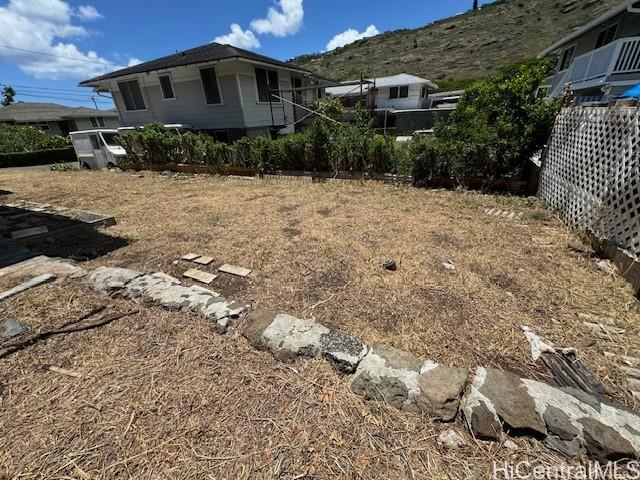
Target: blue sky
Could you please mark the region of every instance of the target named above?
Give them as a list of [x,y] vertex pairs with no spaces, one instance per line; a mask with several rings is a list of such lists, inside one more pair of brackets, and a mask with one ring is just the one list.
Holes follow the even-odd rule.
[[[76,87],[78,81],[128,65],[155,58],[216,40],[235,44],[275,58],[285,60],[300,54],[328,50],[362,37],[390,30],[419,27],[438,19],[468,10],[473,0],[395,0],[391,2],[376,0],[237,0],[233,1],[191,0],[181,2],[158,0],[0,0],[0,85],[12,85],[18,92],[18,100],[62,103],[68,105],[93,106],[91,90]],[[94,96],[100,108],[112,108],[110,101]]]

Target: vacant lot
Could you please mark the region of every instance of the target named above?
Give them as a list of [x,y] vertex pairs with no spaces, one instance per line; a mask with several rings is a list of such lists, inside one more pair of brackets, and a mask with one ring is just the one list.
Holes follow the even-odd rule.
[[[527,200],[473,193],[432,191],[367,184],[314,184],[220,178],[84,172],[0,172],[0,187],[15,192],[7,201],[19,198],[114,214],[119,223],[105,232],[129,243],[84,263],[88,269],[106,264],[180,276],[189,265],[177,259],[192,251],[216,258],[209,271],[226,262],[254,269],[246,280],[220,276],[210,287],[254,305],[308,317],[361,337],[369,343],[384,342],[451,366],[495,366],[542,379],[546,372],[533,362],[520,328],[526,324],[559,346],[573,346],[615,399],[635,406],[617,366],[604,352],[628,353],[638,338],[638,306],[622,279],[597,271],[588,249],[544,209]],[[24,474],[24,478],[271,478],[336,477],[349,478],[490,478],[492,459],[558,459],[524,440],[515,451],[472,441],[461,455],[439,448],[434,438],[447,427],[356,398],[348,391],[347,380],[321,362],[277,363],[266,353],[254,351],[233,332],[220,338],[203,319],[144,307],[141,312],[94,331],[56,337],[0,361],[0,474]],[[11,313],[37,331],[63,323],[102,303],[123,312],[133,305],[96,296],[74,281],[43,286],[0,305],[0,318]],[[80,238],[63,245],[45,245],[48,252],[88,259],[105,249],[105,241]],[[584,327],[585,315],[625,328],[623,336],[599,336]],[[48,362],[82,373],[79,379],[37,369]],[[486,207],[522,213],[520,219],[493,218],[485,213]],[[385,272],[381,265],[386,258],[397,261],[397,272]],[[453,273],[443,269],[443,261],[456,265]]]

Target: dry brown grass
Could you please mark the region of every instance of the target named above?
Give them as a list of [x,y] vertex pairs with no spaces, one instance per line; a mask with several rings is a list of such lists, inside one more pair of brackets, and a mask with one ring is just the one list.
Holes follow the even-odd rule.
[[[119,223],[107,233],[131,239],[130,245],[88,262],[86,266],[111,265],[180,275],[187,265],[173,262],[189,250],[212,255],[218,264],[233,263],[255,269],[247,280],[220,278],[211,287],[255,305],[313,318],[373,342],[385,342],[442,363],[457,366],[496,366],[538,378],[544,374],[532,361],[519,325],[527,324],[557,344],[578,347],[580,355],[617,399],[633,406],[616,365],[604,356],[605,351],[627,352],[637,340],[637,315],[629,287],[621,279],[593,271],[593,258],[573,253],[567,246],[578,240],[555,219],[547,220],[523,200],[476,194],[387,187],[375,184],[323,185],[197,177],[179,181],[153,174],[14,172],[0,172],[0,186],[17,192],[15,197],[115,214]],[[491,460],[524,459],[557,462],[558,458],[522,439],[516,452],[470,440],[470,446],[456,454],[438,447],[434,438],[446,427],[373,403],[365,403],[350,393],[345,379],[322,362],[302,361],[290,366],[277,363],[266,353],[253,351],[235,332],[221,338],[200,318],[150,308],[97,330],[55,337],[1,360],[0,474],[39,478],[292,478],[304,474],[320,478],[491,478]],[[0,317],[11,313],[37,331],[68,321],[96,305],[108,303],[110,312],[130,309],[126,302],[105,300],[70,281],[41,287],[0,305]],[[628,330],[619,338],[596,338],[582,326],[579,312],[613,319]],[[497,206],[524,212],[525,221],[494,219],[482,213],[484,208]],[[47,362],[82,373],[80,380],[38,369]],[[396,273],[383,272],[380,264],[391,257],[400,265]],[[458,273],[446,274],[440,263],[454,261]],[[91,245],[73,245],[78,251],[91,249]]]

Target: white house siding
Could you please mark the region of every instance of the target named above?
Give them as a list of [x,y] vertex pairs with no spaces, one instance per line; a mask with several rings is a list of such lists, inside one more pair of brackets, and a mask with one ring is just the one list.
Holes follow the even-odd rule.
[[[75,126],[76,130],[80,131],[85,130],[89,130],[98,128],[117,129],[120,125],[118,118],[114,117],[102,117],[104,121],[105,127],[96,127],[92,125],[89,117],[78,117],[73,119]],[[96,112],[98,117],[100,117],[100,112]]]
[[[239,129],[244,127],[243,114],[235,74],[231,62],[215,65],[222,103],[218,105],[210,105],[206,103],[204,92],[200,76],[200,67],[189,67],[174,69],[169,72],[152,73],[139,75],[138,78],[147,109],[143,111],[126,111],[119,90],[113,91],[113,96],[124,126],[135,126],[151,122],[191,124],[195,129]],[[175,99],[164,99],[162,93],[159,81],[159,75],[170,75]],[[117,89],[118,79],[111,84],[113,88]]]
[[400,98],[390,99],[390,87],[383,87],[378,89],[376,105],[380,109],[419,109],[425,107],[426,100],[421,98],[421,95],[423,84],[411,84],[409,87],[409,94],[407,98]]

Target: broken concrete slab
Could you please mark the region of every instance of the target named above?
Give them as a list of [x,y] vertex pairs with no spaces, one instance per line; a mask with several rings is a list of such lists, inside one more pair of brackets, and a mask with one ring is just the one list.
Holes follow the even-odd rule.
[[7,339],[24,333],[28,329],[20,323],[13,317],[10,317],[0,322],[0,339]]
[[386,345],[375,345],[361,361],[350,384],[352,391],[366,399],[382,401],[400,409],[422,412],[437,420],[450,421],[456,417],[468,373],[463,369],[455,369],[441,366],[431,361],[422,361],[412,354]]
[[541,382],[519,378],[512,374],[479,367],[476,372],[471,388],[463,400],[462,411],[471,432],[479,438],[497,440],[504,431],[513,435],[529,435],[543,439],[549,447],[571,456],[587,453],[591,458],[602,461],[637,458],[640,451],[640,415],[628,409],[603,402],[581,391],[567,388],[557,388]]
[[0,268],[0,276],[6,279],[32,277],[39,276],[48,273],[54,275],[58,278],[79,278],[87,275],[87,271],[81,267],[73,260],[38,255],[3,268]]
[[229,264],[225,264],[218,268],[219,272],[225,273],[237,276],[244,277],[248,276],[252,270],[247,268],[235,266]]
[[143,273],[128,269],[115,267],[99,267],[90,274],[87,280],[88,286],[98,293],[105,294],[114,294],[122,291],[127,283],[136,278],[142,275]]
[[13,296],[37,286],[54,281],[56,279],[55,275],[47,273],[47,274],[40,275],[18,285],[6,291],[0,292],[0,301],[7,299]]
[[183,255],[181,258],[186,261],[192,261],[201,256],[200,254],[193,253],[190,253]]
[[183,273],[183,276],[200,282],[208,285],[214,281],[217,277],[217,275],[195,269],[189,269]]

